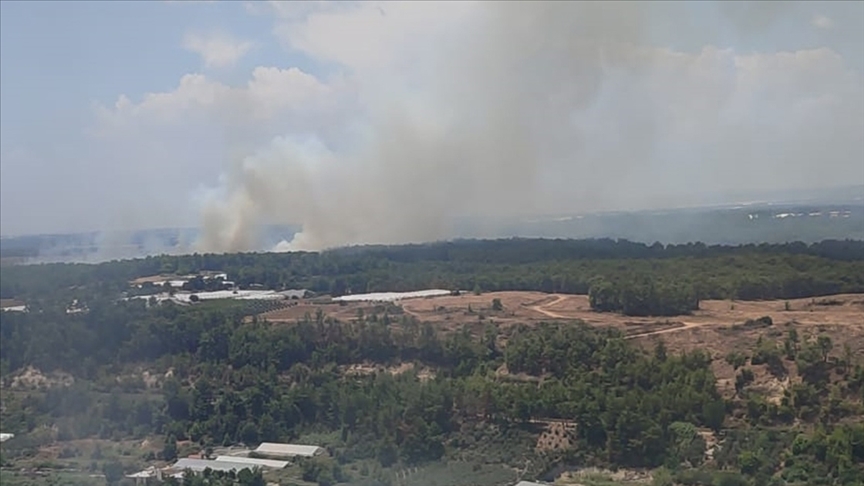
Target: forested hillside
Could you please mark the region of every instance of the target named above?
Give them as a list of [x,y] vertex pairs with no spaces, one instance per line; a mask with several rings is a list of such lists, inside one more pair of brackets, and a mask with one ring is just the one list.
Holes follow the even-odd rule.
[[[509,484],[520,478],[548,479],[568,467],[626,468],[653,472],[654,484],[754,485],[775,484],[857,485],[864,476],[864,360],[860,354],[839,352],[827,337],[804,337],[778,328],[735,356],[715,356],[699,351],[672,353],[661,343],[644,350],[617,331],[570,321],[504,329],[492,322],[448,333],[390,306],[340,322],[317,312],[291,324],[273,324],[254,318],[247,302],[210,302],[187,306],[119,300],[130,279],[148,274],[223,270],[238,282],[277,287],[304,287],[333,293],[437,287],[485,290],[520,289],[591,293],[592,307],[599,311],[657,315],[688,312],[702,297],[766,298],[864,291],[864,242],[742,247],[648,246],[626,242],[509,240],[340,250],[327,253],[215,255],[152,258],[95,265],[52,265],[3,268],[2,295],[26,301],[31,311],[0,313],[0,376],[3,388],[0,430],[18,435],[2,446],[3,465],[19,467],[42,460],[47,446],[60,451],[51,464],[80,461],[104,473],[109,483],[120,481],[115,469],[130,471],[186,453],[262,441],[315,441],[327,447],[327,457],[299,465],[299,477],[280,484],[405,484],[394,471],[461,463],[470,465],[466,473],[444,478],[437,484]],[[748,388],[755,365],[795,366],[797,381],[774,402]],[[108,458],[76,449],[81,440],[159,442],[159,450]],[[740,377],[735,398],[720,394],[711,363],[725,359],[734,364]],[[564,435],[569,447],[539,450],[534,445],[550,420],[574,425]],[[87,312],[67,313],[70,297],[86,303]],[[40,384],[25,379],[34,368],[46,379]],[[381,371],[350,372],[358,364]],[[257,484],[251,475],[240,484]]]

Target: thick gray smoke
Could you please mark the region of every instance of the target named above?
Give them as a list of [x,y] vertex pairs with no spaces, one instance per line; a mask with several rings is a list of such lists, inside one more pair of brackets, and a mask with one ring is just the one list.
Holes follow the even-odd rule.
[[424,90],[405,99],[372,95],[371,132],[355,152],[339,153],[285,139],[243,160],[226,179],[223,193],[208,204],[204,212],[202,248],[211,251],[255,250],[258,226],[266,222],[300,222],[304,229],[285,249],[317,249],[348,244],[425,241],[450,237],[452,217],[462,214],[515,214],[532,212],[536,205],[536,184],[541,170],[567,158],[580,145],[581,132],[571,123],[571,114],[589,105],[598,93],[607,70],[634,63],[633,45],[642,37],[643,8],[635,4],[571,2],[484,3],[470,32],[454,32],[447,42],[440,43],[422,74],[434,76],[424,81]]
[[[302,232],[278,249],[319,249],[350,244],[419,242],[453,237],[453,217],[516,215],[548,210],[565,198],[569,206],[588,210],[634,199],[649,178],[662,190],[696,184],[709,189],[717,171],[729,170],[728,160],[747,168],[747,156],[733,139],[754,140],[747,128],[723,121],[722,110],[740,116],[729,99],[736,86],[735,61],[724,50],[703,51],[713,64],[645,46],[650,13],[647,3],[603,2],[481,2],[471,8],[471,21],[451,27],[445,36],[429,40],[398,39],[426,62],[414,66],[398,84],[386,84],[384,75],[361,69],[354,70],[365,129],[348,148],[329,149],[315,137],[281,139],[240,161],[226,177],[219,193],[205,206],[201,249],[208,251],[240,251],[260,249],[257,228],[266,223],[302,223]],[[658,122],[662,116],[667,138],[678,137],[690,143],[717,147],[709,155],[710,169],[665,166],[663,161],[648,162],[658,140]],[[679,79],[656,75],[657,64],[697,79],[698,97],[678,97],[673,86]],[[811,144],[801,150],[787,146],[791,171],[795,151],[813,154],[824,140],[813,130],[799,142]],[[858,115],[832,132],[852,136],[864,123]],[[748,32],[770,22],[778,14],[772,9],[741,28]],[[643,91],[620,88],[622,80],[642,79]],[[651,93],[664,88],[669,99],[655,100]],[[608,194],[611,185],[599,181],[614,177],[615,195]],[[786,133],[770,134],[765,143],[772,144]],[[543,187],[558,187],[554,197],[544,193]],[[726,9],[731,20],[741,16],[738,10]],[[682,82],[681,95],[693,87]],[[604,92],[612,84],[614,97]]]

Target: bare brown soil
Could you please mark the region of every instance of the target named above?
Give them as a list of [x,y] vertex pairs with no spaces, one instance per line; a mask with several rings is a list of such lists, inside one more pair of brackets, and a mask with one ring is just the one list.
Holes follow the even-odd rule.
[[[633,318],[611,313],[598,313],[591,310],[587,295],[548,294],[537,292],[493,292],[480,295],[466,294],[459,296],[447,296],[428,299],[406,300],[401,304],[405,312],[415,316],[421,321],[443,324],[447,330],[476,322],[490,321],[501,325],[506,329],[509,325],[566,320],[581,320],[592,325],[602,327],[615,327],[621,329],[627,334],[661,330],[681,325],[672,320],[652,318]],[[492,299],[500,299],[503,308],[500,312],[492,310]]]
[[[734,385],[736,370],[724,359],[731,351],[751,356],[759,339],[781,345],[790,330],[795,328],[802,341],[810,341],[820,335],[828,335],[834,344],[832,355],[841,356],[847,346],[852,358],[857,359],[864,357],[864,295],[846,294],[820,298],[790,300],[787,307],[786,301],[743,302],[707,301],[700,305],[701,309],[692,316],[682,317],[684,326],[676,330],[665,330],[633,336],[637,343],[653,348],[660,339],[671,352],[689,351],[698,349],[709,353],[715,358],[711,366],[718,379],[718,388],[727,398],[735,395]],[[754,372],[755,380],[747,389],[761,394],[774,403],[779,403],[785,390],[800,380],[794,361],[784,361],[788,374],[782,377],[770,375],[765,365],[749,366]],[[755,319],[762,316],[770,316],[774,325],[766,327],[741,326],[749,319]]]
[[[126,456],[139,455],[144,456],[148,452],[155,454],[161,451],[162,445],[161,440],[153,439],[116,441],[104,439],[83,439],[60,441],[56,441],[56,430],[50,428],[50,434],[56,442],[40,447],[37,454],[33,459],[37,461],[55,460],[61,459],[64,451],[69,455],[65,460],[86,463],[91,462],[91,458],[96,450],[107,456]],[[162,465],[165,463],[160,461],[158,465]]]
[[[709,300],[701,302],[699,310],[690,315],[665,318],[647,317],[630,317],[612,313],[600,313],[591,311],[587,295],[544,294],[537,292],[498,292],[479,295],[449,296],[425,299],[407,300],[401,303],[404,310],[424,322],[465,323],[475,320],[480,316],[498,323],[526,323],[557,320],[580,320],[594,326],[619,328],[633,339],[662,335],[667,336],[691,333],[704,326],[719,328],[742,324],[748,320],[769,315],[777,326],[790,322],[803,327],[824,326],[860,327],[864,332],[864,294],[845,294],[813,299],[788,300],[788,311],[784,301],[738,302]],[[501,299],[503,311],[492,311],[492,299]]]
[[[835,344],[833,355],[839,355],[846,344],[854,357],[864,357],[864,294],[845,294],[814,298],[750,302],[709,300],[700,303],[700,309],[691,315],[665,318],[623,316],[615,313],[598,313],[591,310],[587,295],[546,294],[539,292],[493,292],[479,295],[469,294],[403,300],[390,308],[391,316],[401,308],[404,313],[445,331],[459,330],[466,326],[479,333],[489,323],[497,324],[504,332],[518,324],[532,325],[540,322],[581,320],[593,326],[617,328],[637,344],[653,349],[658,340],[662,340],[671,353],[701,349],[715,357],[713,367],[719,381],[718,386],[727,396],[734,393],[734,377],[736,372],[723,358],[733,350],[750,355],[759,337],[780,343],[791,328],[795,328],[803,340],[814,339],[818,335],[828,335]],[[385,305],[368,303],[322,304],[301,301],[295,306],[266,313],[261,316],[272,322],[294,322],[307,314],[313,317],[320,310],[325,316],[347,321],[356,318],[361,311],[366,315],[383,314]],[[794,363],[788,363],[789,375],[782,379],[775,378],[760,366],[752,366],[757,379],[749,388],[765,392],[770,399],[779,400],[784,390],[798,378]],[[742,326],[745,321],[770,316],[774,325],[763,328]],[[497,311],[492,308],[493,298],[501,301],[502,309]]]

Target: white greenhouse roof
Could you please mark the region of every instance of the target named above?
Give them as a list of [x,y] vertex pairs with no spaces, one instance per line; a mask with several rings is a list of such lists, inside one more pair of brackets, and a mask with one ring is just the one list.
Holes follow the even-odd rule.
[[290,462],[276,460],[252,458],[239,456],[217,456],[215,461],[230,462],[246,464],[278,469],[286,468]]
[[334,301],[343,301],[347,302],[358,301],[365,301],[380,302],[395,301],[405,299],[442,296],[450,295],[452,291],[439,289],[426,290],[407,292],[383,292],[363,294],[355,294],[342,296],[333,298]]
[[322,447],[311,445],[283,444],[284,443],[265,443],[260,443],[259,447],[253,452],[260,454],[284,457],[290,457],[299,456],[310,457],[318,454],[323,451]]
[[134,473],[125,475],[125,477],[134,479],[135,478],[151,478],[156,477],[159,475],[155,468],[151,468],[153,467]]
[[239,299],[240,300],[280,300],[285,297],[272,290],[240,290],[236,291],[228,290],[220,290],[218,291],[187,293],[178,293],[173,297],[179,301],[190,302],[192,295],[196,295],[199,300]]

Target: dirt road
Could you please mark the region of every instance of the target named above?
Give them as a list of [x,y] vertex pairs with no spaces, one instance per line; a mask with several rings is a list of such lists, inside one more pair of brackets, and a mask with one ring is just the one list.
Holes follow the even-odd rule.
[[627,336],[625,339],[631,339],[645,337],[649,336],[669,333],[676,332],[703,326],[709,323],[680,322],[682,326],[641,333],[638,333]]
[[570,317],[559,314],[545,309],[547,307],[555,305],[567,300],[571,296],[565,295],[557,295],[554,300],[546,303],[529,306],[528,308],[534,311],[555,319],[570,319]]

